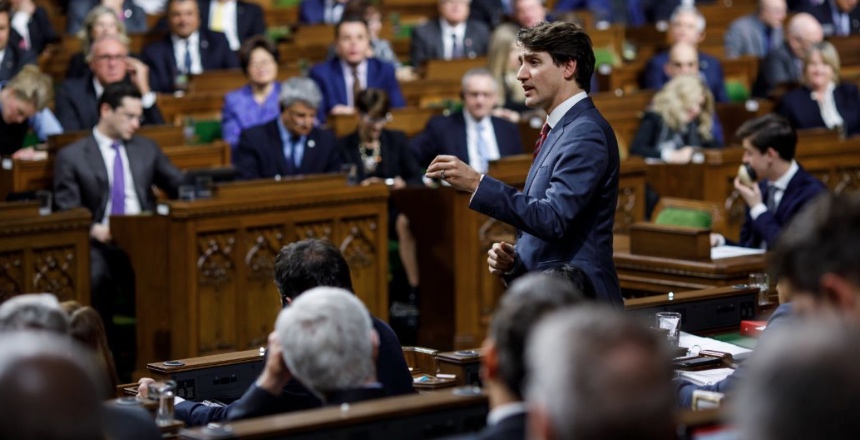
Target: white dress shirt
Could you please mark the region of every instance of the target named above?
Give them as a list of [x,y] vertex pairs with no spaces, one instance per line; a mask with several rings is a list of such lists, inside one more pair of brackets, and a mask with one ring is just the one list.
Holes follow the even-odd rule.
[[564,101],[551,112],[547,117],[547,122],[552,130],[572,107],[587,97],[587,93],[583,91]]
[[[835,84],[830,82],[822,96],[822,101],[819,102],[819,105],[822,118],[827,128],[832,129],[843,126],[844,121],[837,108],[835,102],[834,94],[835,88]],[[813,91],[812,96],[813,101],[816,101],[815,93]]]
[[222,10],[221,14],[222,20],[222,28],[216,31],[224,33],[228,40],[231,50],[236,51],[240,49],[241,42],[238,36],[237,24],[238,22],[237,17],[236,0],[229,0],[222,2],[218,0],[211,0],[209,12],[209,28],[212,29],[213,22],[216,15],[215,12],[219,6]]
[[480,173],[485,173],[487,170],[484,163],[481,160],[481,155],[478,150],[478,137],[479,133],[476,126],[481,125],[482,129],[481,133],[483,138],[484,145],[486,149],[484,153],[486,161],[498,160],[500,156],[498,145],[490,115],[484,118],[480,122],[475,120],[467,110],[463,112],[466,124],[467,144],[467,148],[469,159],[469,165]]
[[[176,64],[179,72],[183,71],[185,67],[185,57],[186,47],[189,47],[191,56],[191,74],[198,74],[203,73],[202,63],[199,49],[200,45],[199,32],[195,31],[186,39],[179,38],[178,36],[171,34]],[[186,40],[190,44],[186,45]]]
[[[345,82],[347,99],[347,106],[354,107],[353,86],[353,77],[352,68],[348,63],[341,59],[340,62]],[[367,61],[363,60],[357,67],[357,72],[358,78],[361,84],[361,89],[367,89]]]
[[466,23],[464,22],[452,27],[446,20],[440,19],[442,38],[444,49],[443,59],[449,60],[453,58],[453,46],[452,35],[456,35],[457,42],[460,48],[460,51],[463,57],[467,57],[468,53],[467,49],[464,45],[466,28]]
[[[793,159],[787,171],[780,177],[774,181],[769,183],[768,191],[776,191],[774,195],[774,204],[773,208],[775,212],[778,207],[790,181],[798,171],[800,166]],[[750,208],[750,215],[752,220],[756,220],[760,215],[767,211],[767,208],[763,200],[762,202]],[[762,194],[766,198],[766,194]]]
[[22,11],[18,11],[13,14],[11,22],[11,26],[14,30],[18,32],[20,36],[24,39],[26,43],[28,48],[32,48],[28,25],[32,15],[26,13]]
[[[108,194],[104,217],[98,220],[103,224],[108,224],[111,211],[112,211],[111,189],[113,185],[114,177],[113,169],[116,152],[112,146],[113,140],[101,133],[97,127],[93,129],[93,135],[97,143],[107,171],[109,187],[107,192]],[[125,205],[124,213],[128,215],[137,214],[141,212],[141,205],[135,188],[124,141],[122,146],[119,149],[123,162]]]

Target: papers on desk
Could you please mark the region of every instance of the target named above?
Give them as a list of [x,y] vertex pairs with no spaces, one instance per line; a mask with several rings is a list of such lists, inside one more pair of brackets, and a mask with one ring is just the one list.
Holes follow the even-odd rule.
[[679,371],[676,375],[690,382],[700,386],[711,385],[725,379],[728,375],[732,374],[735,370],[731,368],[716,368],[718,369],[713,369],[694,371]]
[[725,245],[711,248],[711,259],[713,260],[720,259],[743,256],[761,254],[765,252],[763,249],[758,249],[734,246]]
[[709,350],[723,352],[731,354],[734,356],[739,354],[751,352],[751,350],[732,344],[709,338],[701,337],[684,332],[681,332],[679,343],[680,347],[690,348],[697,346],[702,350]]

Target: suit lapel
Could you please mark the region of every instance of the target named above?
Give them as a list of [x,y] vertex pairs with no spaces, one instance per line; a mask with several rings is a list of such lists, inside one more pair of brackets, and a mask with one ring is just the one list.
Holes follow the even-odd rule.
[[215,68],[212,64],[214,61],[214,57],[210,56],[210,52],[212,49],[209,34],[202,27],[199,32],[199,45],[198,52],[200,57],[201,65],[204,71],[211,70]]
[[94,79],[92,73],[86,76],[86,91],[83,96],[84,102],[80,103],[83,115],[82,120],[87,126],[82,128],[86,130],[91,130],[98,123],[99,117],[99,110],[97,94],[93,83]]
[[251,23],[243,18],[246,11],[245,5],[240,2],[236,2],[236,27],[239,38],[241,40],[243,35],[247,35],[247,28]]
[[106,206],[110,191],[110,184],[103,156],[102,156],[97,143],[94,137],[91,134],[87,139],[87,143],[84,149],[84,160],[88,165],[95,179],[97,187],[101,189],[100,193],[100,197],[97,204],[98,212],[93,213],[94,219],[102,219]]
[[128,157],[129,167],[137,196],[142,210],[149,210],[147,192],[148,194],[147,185],[149,179],[145,179],[148,168],[146,164],[147,160],[146,153],[139,145],[135,136],[129,141],[124,143],[127,157]]
[[284,151],[285,146],[282,140],[277,120],[270,122],[268,130],[269,132],[267,137],[273,140],[271,149],[276,169],[276,174],[284,176],[288,175],[290,169],[287,163]]
[[572,107],[550,131],[531,167],[528,175],[524,189],[524,193],[528,193],[535,174],[549,156],[556,144],[563,135],[568,125],[585,109],[593,107],[593,105],[590,97],[587,96]]
[[[335,88],[334,92],[336,93],[335,99],[335,103],[349,103],[348,99],[344,75],[340,63],[339,58],[334,58],[330,63],[331,73],[335,80],[334,82]],[[370,74],[368,71],[368,85],[370,80]]]

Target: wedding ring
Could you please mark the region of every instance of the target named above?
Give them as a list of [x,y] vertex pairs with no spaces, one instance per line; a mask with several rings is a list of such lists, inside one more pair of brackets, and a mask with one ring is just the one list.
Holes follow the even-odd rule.
[[446,179],[445,174],[445,170],[441,170],[441,176],[442,180],[445,180]]

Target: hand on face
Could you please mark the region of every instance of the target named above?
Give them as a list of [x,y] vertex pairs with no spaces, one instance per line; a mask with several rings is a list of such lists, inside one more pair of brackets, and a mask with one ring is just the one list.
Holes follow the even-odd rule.
[[746,204],[750,208],[762,203],[762,195],[758,184],[751,187],[745,185],[740,182],[739,178],[734,178],[734,187]]

